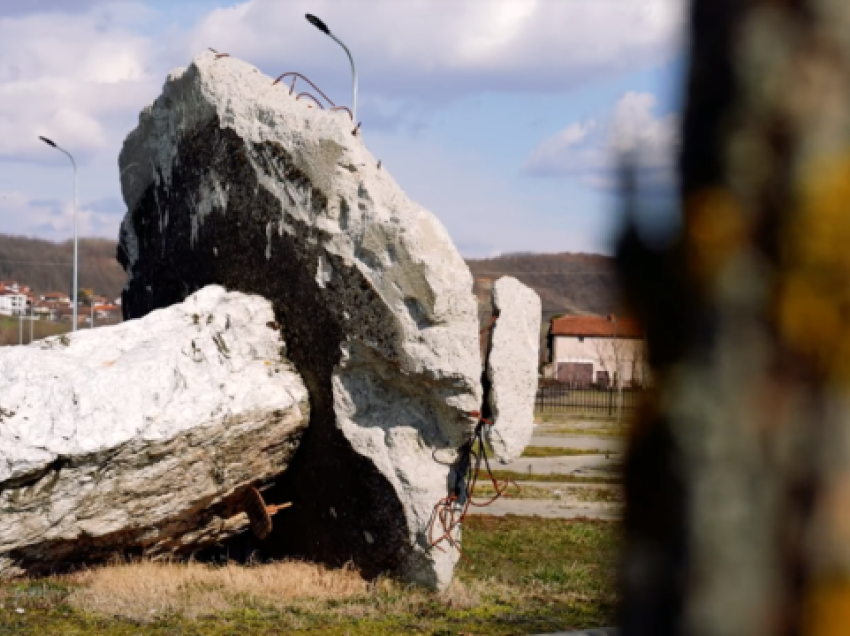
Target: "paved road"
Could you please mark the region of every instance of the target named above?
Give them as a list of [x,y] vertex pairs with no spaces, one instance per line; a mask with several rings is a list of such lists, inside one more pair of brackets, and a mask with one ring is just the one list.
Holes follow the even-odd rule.
[[477,515],[502,516],[508,515],[531,516],[537,516],[545,518],[556,518],[567,519],[586,518],[613,521],[622,519],[622,508],[619,504],[605,503],[575,503],[551,499],[509,499],[502,497],[485,508],[471,506],[468,514]]
[[[598,475],[615,475],[614,469],[618,464],[619,455],[612,454],[610,458],[606,459],[605,455],[584,455],[535,458],[521,457],[506,465],[498,465],[493,468],[528,474],[593,474],[595,469],[603,469]],[[613,470],[609,473],[603,471],[608,468]]]

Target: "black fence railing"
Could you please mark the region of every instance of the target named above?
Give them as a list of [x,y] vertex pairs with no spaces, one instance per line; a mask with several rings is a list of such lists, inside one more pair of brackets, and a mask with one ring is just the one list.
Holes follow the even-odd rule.
[[561,383],[547,383],[538,388],[535,404],[535,409],[540,412],[561,412],[579,414],[583,413],[614,417],[620,413],[631,413],[635,411],[646,393],[645,389],[625,388],[621,390],[616,388],[576,387]]

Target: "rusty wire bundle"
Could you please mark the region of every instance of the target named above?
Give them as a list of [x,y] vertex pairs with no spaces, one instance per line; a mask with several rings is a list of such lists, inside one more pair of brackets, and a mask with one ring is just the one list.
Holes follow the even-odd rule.
[[[487,448],[484,438],[485,427],[494,425],[492,421],[484,418],[480,412],[471,412],[469,416],[478,418],[478,422],[471,438],[459,449],[457,458],[451,467],[449,493],[435,505],[429,523],[429,545],[445,551],[439,544],[446,541],[463,556],[462,548],[452,535],[463,523],[471,506],[480,507],[488,506],[501,497],[512,484],[519,490],[519,486],[513,480],[506,480],[500,484],[493,474],[487,454]],[[483,463],[496,494],[484,502],[474,502],[473,495]],[[438,523],[442,530],[442,534],[434,538],[434,530]]]
[[[519,486],[512,480],[506,480],[500,485],[493,474],[487,454],[487,447],[484,437],[485,426],[493,426],[494,422],[486,417],[479,411],[474,411],[467,414],[478,420],[472,437],[458,449],[458,456],[451,465],[448,494],[437,503],[433,509],[428,528],[430,545],[445,552],[439,544],[446,541],[463,556],[462,548],[452,535],[463,523],[471,506],[480,507],[488,506],[501,497],[511,485],[520,490]],[[474,502],[473,496],[481,468],[482,461],[495,492],[491,498],[483,502]],[[499,316],[498,312],[494,312],[486,326],[478,332],[480,336],[486,336],[487,350],[484,362],[486,367],[492,344],[492,332]],[[485,374],[482,378],[485,388],[484,409],[486,407],[490,384]],[[434,529],[438,522],[442,529],[442,534],[435,538]]]

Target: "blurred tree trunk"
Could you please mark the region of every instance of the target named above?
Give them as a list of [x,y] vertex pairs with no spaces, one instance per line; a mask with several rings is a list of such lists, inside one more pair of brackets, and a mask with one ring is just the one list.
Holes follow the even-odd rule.
[[682,235],[673,246],[657,251],[644,244],[632,226],[621,241],[619,261],[626,292],[646,329],[657,393],[634,428],[626,470],[626,536],[623,572],[623,627],[625,635],[850,635],[850,0],[692,0],[690,69],[681,158]]

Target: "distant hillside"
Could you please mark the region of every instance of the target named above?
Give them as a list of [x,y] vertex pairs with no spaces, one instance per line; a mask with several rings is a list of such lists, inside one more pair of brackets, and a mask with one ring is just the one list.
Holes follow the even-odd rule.
[[600,255],[564,253],[556,254],[522,254],[505,255],[497,258],[466,261],[476,279],[485,278],[496,279],[504,275],[512,276],[534,289],[541,296],[544,315],[590,313],[603,315],[617,312],[618,303],[617,280],[612,258]]
[[[37,292],[59,291],[68,293],[72,291],[72,281],[73,241],[56,243],[44,240],[0,234],[0,280],[14,280],[30,286]],[[98,293],[112,299],[119,295],[125,280],[125,274],[115,258],[116,242],[108,239],[87,238],[79,240],[79,267],[78,280],[80,288],[92,288]]]
[[[605,314],[617,311],[617,284],[612,259],[601,255],[563,253],[559,254],[512,254],[490,259],[466,260],[475,278],[496,279],[504,275],[511,275],[533,288],[542,298],[544,315],[590,313]],[[71,292],[73,245],[71,241],[59,243],[36,239],[0,234],[0,280],[15,280],[29,285],[39,292],[56,291]],[[125,274],[115,258],[116,241],[87,238],[79,240],[80,287],[93,287],[97,293],[113,298],[119,295],[125,280]]]

